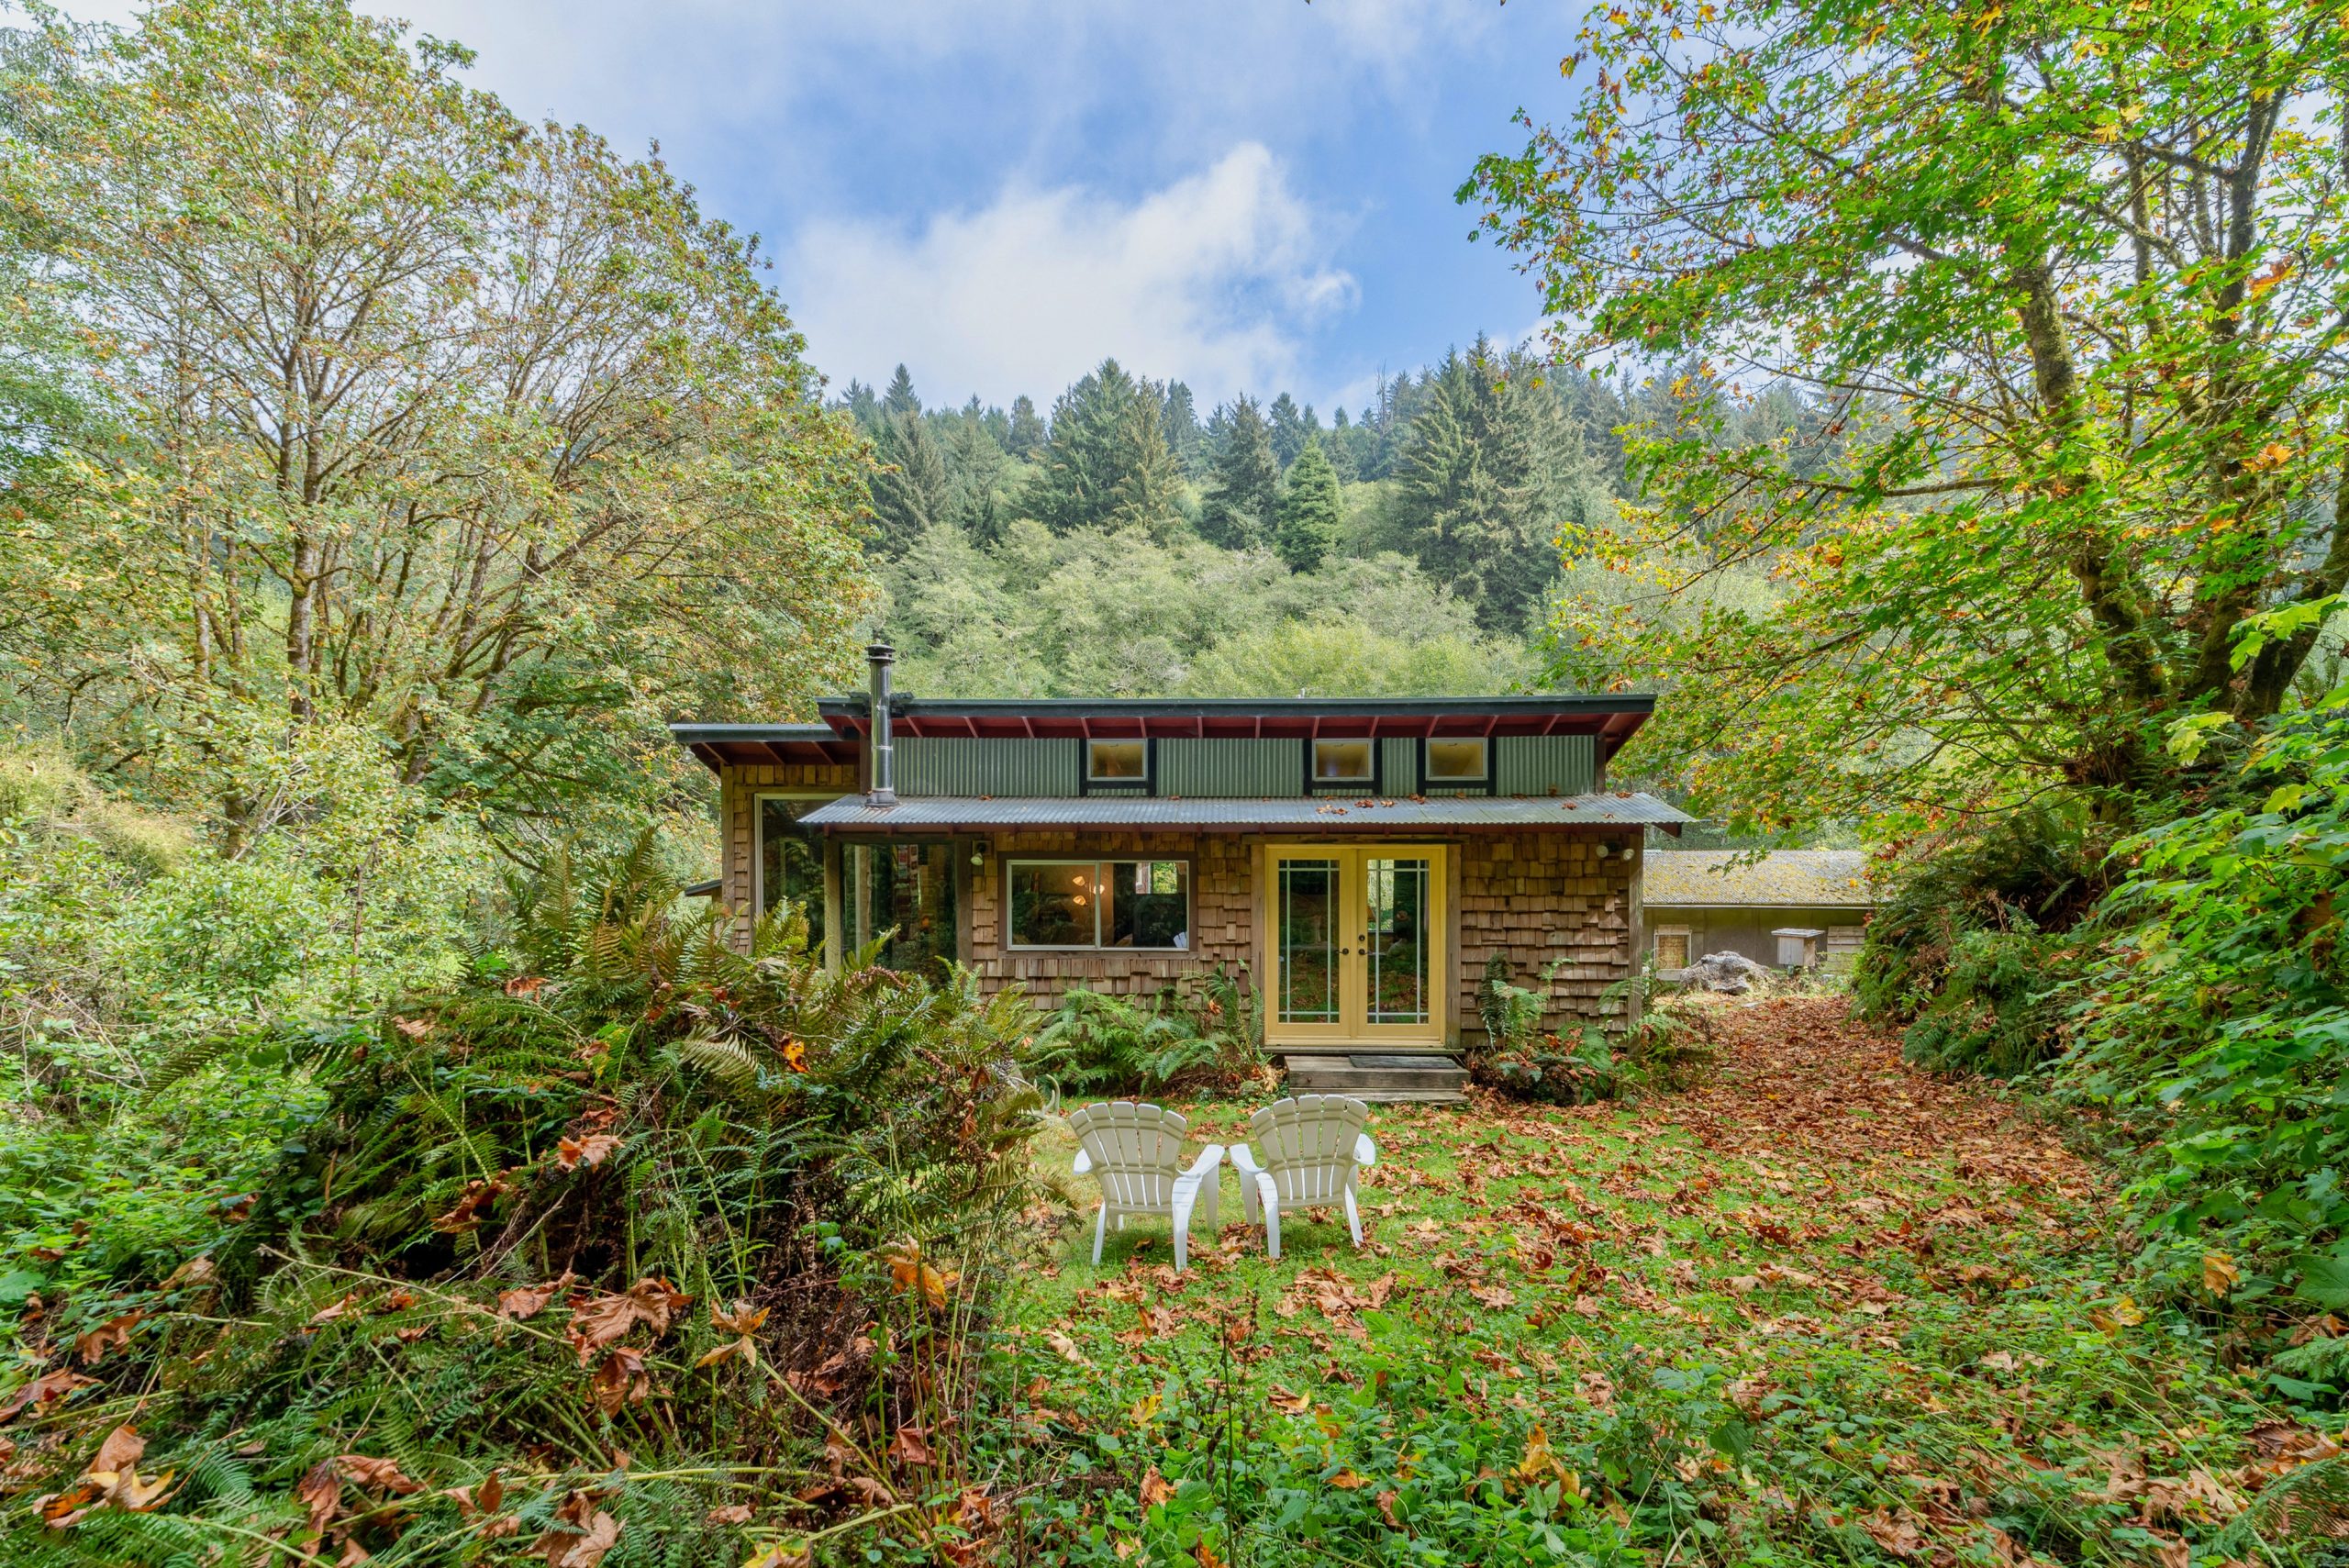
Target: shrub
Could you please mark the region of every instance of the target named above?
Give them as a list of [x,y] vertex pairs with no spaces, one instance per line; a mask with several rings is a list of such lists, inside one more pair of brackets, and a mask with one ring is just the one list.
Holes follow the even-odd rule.
[[1202,1032],[1188,1010],[1166,996],[1141,1002],[1081,988],[1069,991],[1033,1037],[1025,1061],[1031,1074],[1069,1095],[1118,1095],[1156,1091],[1186,1073],[1214,1066],[1222,1055],[1217,1039]]
[[[2342,890],[2349,874],[2349,686],[2310,710],[2275,720],[2204,808],[2140,834],[2121,847],[2133,866],[2097,916],[2095,949],[2071,1018],[2076,1044],[2056,1080],[2068,1092],[2117,1115],[2150,1152],[2135,1195],[2150,1235],[2146,1262],[2176,1271],[2192,1292],[2209,1281],[2243,1298],[2295,1298],[2298,1310],[2349,1309],[2349,1200],[2341,1178],[2349,1160],[2349,953],[2343,941]],[[2224,1268],[2204,1269],[2211,1251],[2227,1255]]]
[[[1543,993],[1512,984],[1512,968],[1505,953],[1490,954],[1478,992],[1478,1011],[1486,1033],[1482,1048],[1469,1054],[1468,1065],[1474,1080],[1517,1098],[1575,1106],[1614,1096],[1618,1088],[1613,1050],[1606,1032],[1595,1027],[1584,1029],[1570,1044],[1560,1034],[1539,1031],[1544,1007]],[[1556,970],[1544,974],[1544,986]]]
[[1910,845],[1890,878],[1890,891],[1872,914],[1852,981],[1860,1016],[1876,1023],[1905,1025],[1904,1050],[1910,1060],[1936,1069],[2016,1073],[2045,1061],[2060,1048],[2059,1018],[2045,992],[2069,943],[2066,934],[2091,910],[2110,883],[2102,840],[2045,809],[2036,807]]
[[[797,1490],[793,1520],[854,1519],[870,1498],[951,1485],[973,1388],[963,1346],[1007,1265],[1008,1225],[1034,1196],[1024,1148],[1036,1096],[1008,1062],[1020,1004],[982,1001],[966,976],[938,984],[858,962],[832,975],[807,953],[804,918],[778,910],[737,951],[724,913],[680,897],[645,838],[627,854],[577,874],[564,856],[519,895],[511,940],[477,947],[464,971],[366,1021],[293,1032],[281,1054],[316,1074],[316,1116],[208,1252],[136,1287],[50,1300],[25,1374],[64,1386],[12,1425],[21,1471],[62,1492],[135,1394],[144,1474],[174,1471],[184,1485],[152,1514],[108,1507],[39,1543],[53,1561],[178,1561],[284,1538],[313,1557],[455,1563],[500,1533],[551,1561],[602,1515],[662,1560],[699,1561],[740,1541],[710,1510]],[[943,1516],[890,1509],[924,1550]],[[858,1485],[807,1485],[852,1465]]]

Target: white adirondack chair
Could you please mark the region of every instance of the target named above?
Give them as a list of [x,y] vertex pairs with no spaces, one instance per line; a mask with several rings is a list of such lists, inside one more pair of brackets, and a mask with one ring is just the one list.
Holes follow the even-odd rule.
[[1212,1236],[1218,1227],[1218,1170],[1224,1154],[1223,1145],[1208,1143],[1187,1170],[1182,1165],[1186,1118],[1152,1104],[1122,1101],[1080,1106],[1067,1117],[1081,1143],[1074,1166],[1074,1174],[1095,1174],[1104,1195],[1097,1218],[1092,1262],[1099,1264],[1108,1222],[1114,1215],[1120,1229],[1128,1215],[1167,1215],[1172,1218],[1175,1269],[1187,1267],[1189,1221],[1196,1203],[1204,1193],[1206,1218]]
[[1279,1258],[1281,1205],[1302,1206],[1342,1202],[1353,1244],[1360,1248],[1362,1234],[1356,1195],[1356,1170],[1375,1164],[1375,1146],[1364,1130],[1370,1109],[1364,1102],[1347,1096],[1307,1095],[1281,1100],[1254,1113],[1250,1121],[1251,1135],[1264,1154],[1260,1167],[1249,1144],[1234,1145],[1229,1152],[1239,1175],[1248,1219],[1254,1224],[1261,1209],[1270,1258]]

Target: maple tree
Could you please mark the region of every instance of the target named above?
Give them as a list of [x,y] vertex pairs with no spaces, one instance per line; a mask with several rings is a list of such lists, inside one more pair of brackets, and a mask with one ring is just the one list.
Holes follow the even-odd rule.
[[[0,655],[42,711],[106,751],[137,751],[153,732],[354,722],[395,756],[402,777],[536,816],[626,774],[629,737],[674,706],[711,714],[785,711],[838,672],[864,597],[857,528],[869,459],[851,427],[824,414],[801,337],[759,275],[755,242],[705,214],[660,161],[626,160],[585,128],[530,125],[458,80],[466,52],[324,0],[258,7],[183,0],[119,32],[82,33],[52,13],[9,39],[0,95],[0,219],[27,261],[23,309],[72,322],[71,415],[20,440],[0,565],[10,605]],[[219,788],[232,827],[261,807],[232,768]]]
[[[2192,714],[2253,724],[2284,706],[2349,573],[2349,535],[2333,519],[2349,434],[2340,285],[2349,164],[2341,99],[2349,40],[2321,7],[2244,0],[2189,7],[2067,1],[1890,7],[1851,0],[1630,0],[1592,11],[1566,67],[1581,87],[1573,113],[1531,128],[1523,151],[1484,158],[1461,195],[1539,278],[1564,353],[1680,363],[1678,414],[1637,432],[1631,464],[1646,499],[1585,541],[1637,588],[1566,606],[1554,628],[1563,670],[1672,690],[1642,744],[1742,822],[1776,828],[1826,816],[2003,805],[2055,784],[2115,819],[2175,782],[2162,728]],[[1807,417],[1773,439],[1739,439],[1727,414],[1739,400],[1787,386],[1804,394]],[[1713,593],[1724,572],[1761,564],[1783,594],[1762,606]],[[2240,664],[2232,656],[2260,624],[2285,627]]]

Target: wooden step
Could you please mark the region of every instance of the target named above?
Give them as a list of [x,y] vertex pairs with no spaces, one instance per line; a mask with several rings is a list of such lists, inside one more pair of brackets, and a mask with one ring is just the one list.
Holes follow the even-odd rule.
[[1375,1103],[1464,1103],[1467,1073],[1453,1058],[1435,1053],[1364,1052],[1342,1054],[1295,1054],[1285,1057],[1288,1091],[1293,1094],[1336,1093]]

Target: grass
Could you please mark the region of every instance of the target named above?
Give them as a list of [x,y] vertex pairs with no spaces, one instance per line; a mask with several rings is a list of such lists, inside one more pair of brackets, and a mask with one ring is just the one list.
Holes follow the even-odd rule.
[[[2108,1173],[1979,1086],[1932,1080],[1901,1064],[1895,1043],[1847,1022],[1840,1000],[1807,998],[1723,1008],[1720,1069],[1693,1092],[1600,1107],[1378,1107],[1379,1164],[1364,1177],[1364,1247],[1352,1249],[1340,1214],[1284,1216],[1284,1259],[1268,1261],[1224,1169],[1221,1236],[1196,1232],[1191,1272],[1174,1275],[1165,1224],[1133,1221],[1090,1266],[1090,1184],[1068,1181],[1044,1263],[1030,1273],[1002,1367],[1014,1411],[998,1440],[1006,1488],[1023,1497],[1022,1559],[1108,1563],[1825,1562],[2339,1562],[2318,1493],[2342,1462],[2296,1464],[2328,1442],[2225,1370],[2191,1311],[2151,1312],[2122,1293]],[[1197,1142],[1241,1140],[1249,1105],[1184,1104]],[[1074,1143],[1041,1139],[1039,1164],[1063,1181]]]

